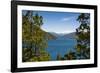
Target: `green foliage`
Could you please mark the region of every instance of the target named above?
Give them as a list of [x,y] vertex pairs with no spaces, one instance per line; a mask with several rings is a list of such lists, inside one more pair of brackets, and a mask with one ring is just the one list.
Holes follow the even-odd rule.
[[29,22],[27,17],[25,16],[23,16],[22,20],[23,18],[22,23],[22,40],[25,41],[30,41],[31,37],[30,39],[31,34],[30,29],[31,25],[30,22]]
[[33,16],[34,23],[32,24],[39,26],[39,28],[42,24],[43,26],[43,17],[38,15],[39,14],[35,14],[34,18]]
[[69,51],[68,53],[63,56],[65,57],[61,57],[61,55],[59,53],[57,56],[57,60],[76,60],[77,59],[76,52]]
[[32,54],[32,49],[27,48],[29,49],[25,48],[24,49],[23,47],[22,52],[23,50],[22,55],[23,53],[22,58],[23,62],[25,62],[29,59],[31,58]]
[[21,43],[25,44],[23,43],[27,44],[27,47],[23,47],[22,53],[23,53],[22,59],[23,57],[23,62],[32,61],[42,61],[45,60],[43,61],[48,60],[50,59],[50,55],[49,57],[48,53],[42,51],[45,51],[45,47],[46,49],[48,45],[47,46],[47,41],[45,32],[41,29],[41,27],[43,24],[43,17],[38,15],[38,13],[34,15],[33,16],[33,11],[27,11],[26,15],[23,15],[22,18],[22,40],[23,42]]
[[[32,42],[34,43],[34,45],[37,45],[38,47],[43,47],[43,48],[46,48],[47,47],[47,40],[45,39],[45,32],[43,30],[40,29],[40,27],[37,26],[35,24],[33,28],[34,31],[32,32],[33,36],[32,36]],[[45,45],[45,46],[44,45]],[[44,46],[44,47],[43,46]]]
[[90,57],[90,21],[89,23],[90,18],[90,14],[86,13],[81,13],[78,17],[78,19],[77,19],[80,23],[80,24],[79,28],[76,29],[76,33],[77,39],[76,37],[77,41],[76,49],[77,51],[77,55],[79,58],[80,59],[89,59]]
[[60,54],[57,55],[57,60],[61,60],[62,59]]
[[38,56],[34,56],[27,61],[29,62],[34,62],[45,61],[49,61],[50,59],[50,55],[49,54],[45,52],[46,53],[42,53],[40,56],[36,57]]
[[76,59],[76,55],[75,52],[69,51],[68,53],[64,55],[64,58],[67,60],[75,60]]
[[35,55],[37,56],[41,55],[39,53],[41,52],[38,50],[43,49],[47,47],[47,39],[45,37],[46,35],[44,31],[40,28],[41,26],[42,24],[43,26],[43,17],[38,15],[39,14],[35,14],[35,16],[33,16],[33,18],[34,22],[32,27],[33,27],[32,33],[33,35],[31,40],[33,41],[31,42],[35,44],[33,44],[35,48],[34,47],[35,51]]

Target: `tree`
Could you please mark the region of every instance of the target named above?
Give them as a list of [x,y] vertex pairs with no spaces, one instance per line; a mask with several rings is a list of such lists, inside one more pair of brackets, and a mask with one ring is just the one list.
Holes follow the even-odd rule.
[[38,13],[36,13],[33,17],[33,22],[34,20],[33,24],[32,28],[33,27],[32,35],[33,34],[35,36],[32,36],[32,43],[35,43],[33,44],[34,46],[34,52],[35,50],[34,54],[35,56],[39,56],[40,55],[40,51],[38,50],[46,48],[47,46],[46,34],[45,33],[41,28],[41,27],[43,24],[43,17],[38,15]]
[[36,13],[35,16],[33,16],[34,23],[32,24],[39,26],[39,27],[43,25],[43,17],[38,15],[38,13]]
[[[24,15],[22,15],[22,40],[23,46],[22,44],[23,48],[22,52],[23,54],[23,61],[27,61],[26,60],[31,58],[32,54],[32,47],[31,42],[32,44],[31,39],[32,34],[31,36],[32,30],[31,26],[32,28],[32,21],[31,23],[30,19],[32,16],[31,17],[32,13],[31,11],[26,11],[26,14]],[[27,57],[26,58],[26,56],[27,56]]]
[[61,60],[61,55],[59,54],[57,54],[57,60]]
[[77,38],[76,37],[77,41],[77,44],[76,49],[78,53],[77,54],[79,57],[79,59],[86,59],[90,58],[90,50],[89,52],[90,46],[90,14],[86,13],[82,13],[78,16],[77,21],[79,21],[80,25],[76,30],[76,34]]
[[75,60],[76,58],[76,53],[75,52],[69,51],[68,53],[64,55],[64,59],[69,60]]
[[[22,49],[23,57],[22,55],[24,63],[26,61],[36,61],[49,60],[50,58],[49,54],[45,51],[45,49],[47,46],[47,36],[46,32],[41,29],[41,27],[43,24],[43,17],[38,15],[38,13],[34,14],[33,15],[33,11],[26,11],[25,15],[23,12],[22,21],[22,39],[23,43],[22,41],[23,45],[23,51]],[[44,55],[46,56],[43,56]]]
[[34,30],[32,34],[35,36],[32,36],[32,42],[34,46],[34,54],[35,56],[39,56],[40,54],[40,49],[45,49],[47,46],[47,40],[45,39],[45,35],[44,31],[40,29],[41,28],[35,25],[34,26],[33,28]]

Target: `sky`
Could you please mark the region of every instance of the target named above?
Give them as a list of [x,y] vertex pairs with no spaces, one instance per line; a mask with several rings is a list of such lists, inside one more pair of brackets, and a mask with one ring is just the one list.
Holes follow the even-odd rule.
[[[43,25],[41,27],[42,29],[48,32],[62,33],[69,33],[77,31],[76,30],[76,28],[80,27],[79,26],[79,22],[77,21],[76,20],[80,13],[77,13],[73,12],[75,13],[71,12],[54,12],[48,11],[50,12],[46,11],[34,11],[34,14],[37,13],[41,16],[43,17]],[[24,11],[23,14],[25,13]]]

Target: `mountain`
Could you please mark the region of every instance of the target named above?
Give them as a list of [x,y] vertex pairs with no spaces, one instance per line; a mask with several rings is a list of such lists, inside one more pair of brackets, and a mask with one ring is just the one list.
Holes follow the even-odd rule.
[[54,35],[48,32],[47,32],[39,27],[35,25],[34,24],[33,29],[34,29],[33,34],[35,34],[35,37],[41,36],[43,33],[45,36],[44,35],[45,39],[49,40],[58,38]]
[[71,38],[69,39],[75,38],[75,32],[71,32],[73,33],[64,34],[66,35],[62,36],[64,38]]
[[55,39],[57,39],[57,36],[50,33],[46,32],[48,40]]
[[56,37],[60,37],[66,35],[63,33],[59,33],[51,32],[47,32]]
[[67,38],[71,39],[75,38],[75,32],[69,33],[59,33],[51,32],[46,32],[47,36],[47,37],[49,40],[52,39],[65,39]]
[[47,32],[50,34],[56,37],[57,37],[59,36],[60,35],[54,32]]

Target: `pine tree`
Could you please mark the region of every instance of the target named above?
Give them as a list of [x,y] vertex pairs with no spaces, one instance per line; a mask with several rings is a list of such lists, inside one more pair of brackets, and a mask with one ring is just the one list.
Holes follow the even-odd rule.
[[77,41],[77,44],[76,49],[78,53],[77,54],[80,60],[81,59],[89,59],[90,57],[90,14],[86,13],[82,13],[78,16],[77,21],[79,21],[80,25],[76,30],[76,34],[77,38],[76,37]]
[[30,19],[32,16],[32,12],[31,11],[27,11],[25,15],[22,15],[22,43],[23,43],[22,47],[23,45],[22,49],[23,47],[22,51],[23,57],[23,61],[25,61],[31,58],[32,54],[32,46],[31,43],[32,45],[31,39],[32,34],[31,36],[32,29],[31,26],[32,28],[32,23]]
[[45,37],[46,36],[45,32],[41,29],[41,27],[43,24],[43,17],[38,15],[38,13],[36,13],[33,17],[34,22],[32,28],[33,26],[33,30],[32,35],[33,33],[32,39],[32,43],[34,43],[33,46],[34,44],[34,49],[35,53],[34,51],[35,54],[33,55],[38,56],[40,55],[40,49],[43,49],[47,47],[47,41]]
[[41,59],[38,57],[41,56],[41,53],[45,54],[45,59],[44,60],[49,60],[49,56],[45,51],[46,46],[47,48],[47,42],[45,30],[44,32],[41,28],[41,27],[43,24],[43,17],[38,15],[38,13],[34,14],[33,15],[33,11],[26,11],[26,14],[23,14],[22,17],[22,38],[23,48],[22,52],[23,56],[22,55],[23,59],[23,62],[31,60],[33,58],[35,60],[39,61],[39,60],[43,60],[43,57],[41,57]]
[[61,56],[58,52],[57,56],[57,60],[61,60]]
[[71,51],[68,52],[68,53],[64,55],[64,58],[67,60],[75,60],[76,58],[76,53]]

